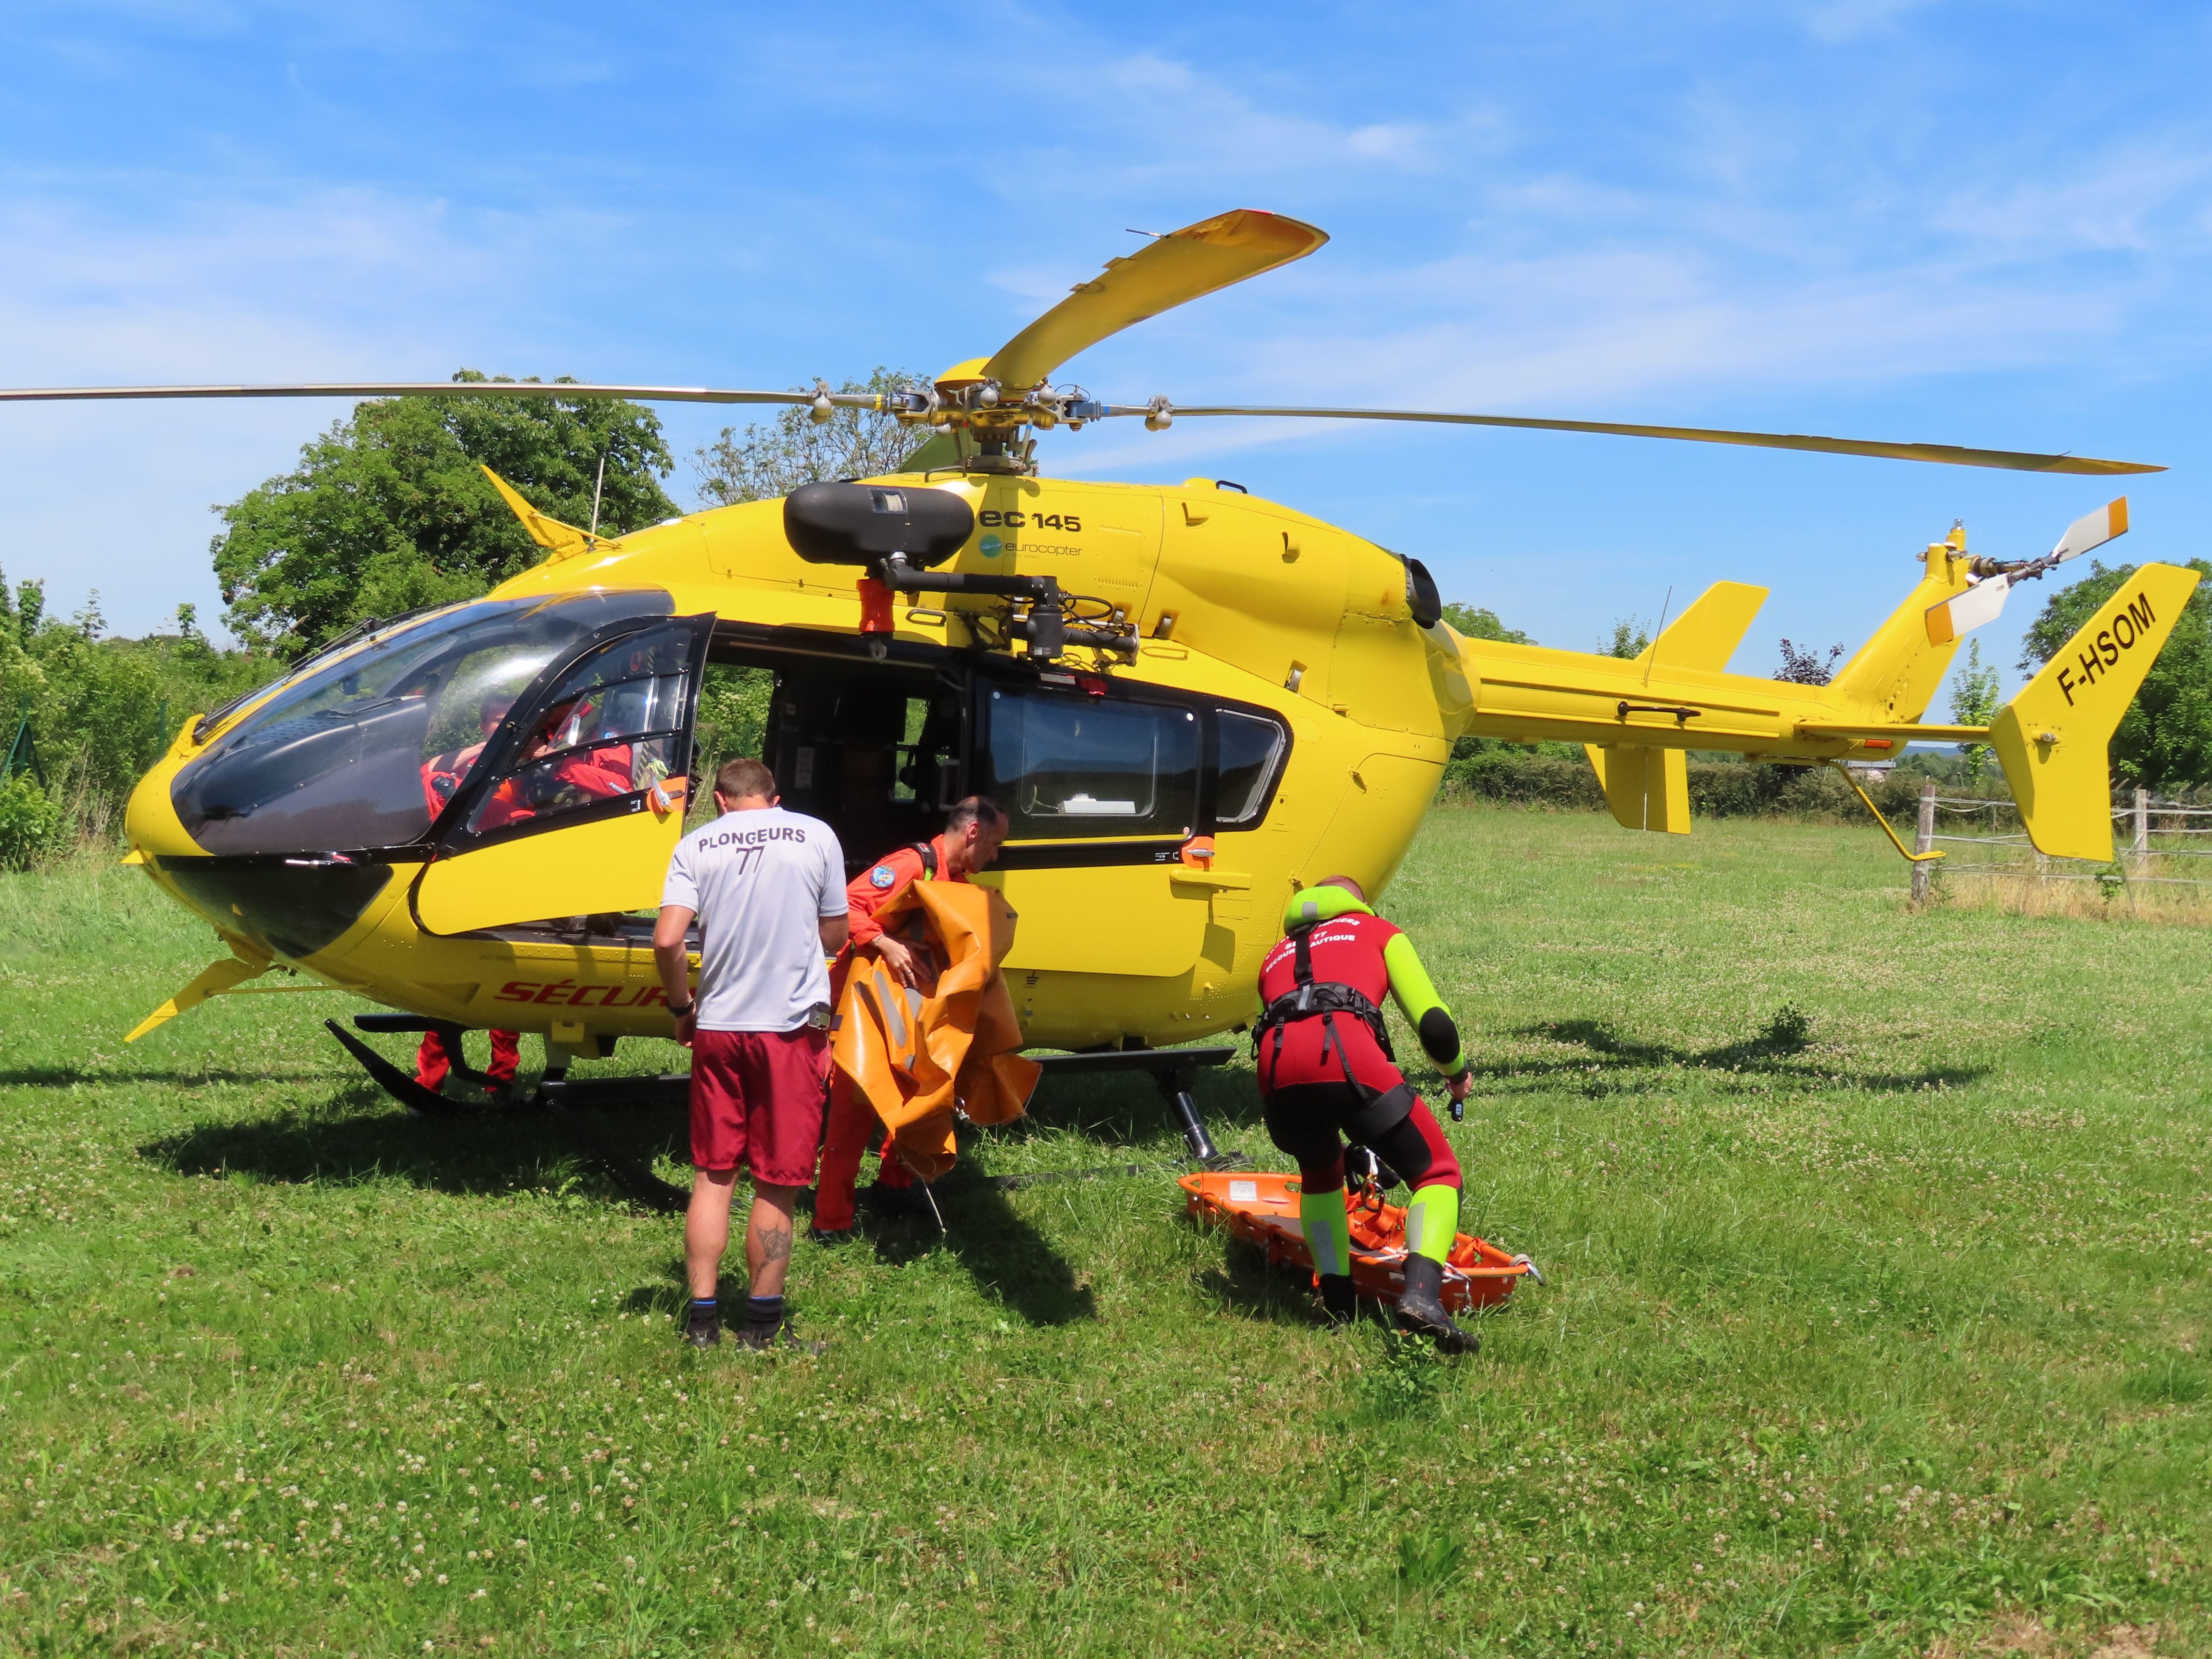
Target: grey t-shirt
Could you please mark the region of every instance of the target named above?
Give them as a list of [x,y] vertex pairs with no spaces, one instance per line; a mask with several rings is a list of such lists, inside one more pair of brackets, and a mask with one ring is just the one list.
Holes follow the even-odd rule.
[[830,986],[817,921],[847,914],[842,848],[829,824],[778,807],[729,813],[681,839],[671,860],[661,902],[691,909],[700,916],[702,953],[696,1026],[723,1031],[788,1031],[806,1024],[811,1009],[829,1003]]

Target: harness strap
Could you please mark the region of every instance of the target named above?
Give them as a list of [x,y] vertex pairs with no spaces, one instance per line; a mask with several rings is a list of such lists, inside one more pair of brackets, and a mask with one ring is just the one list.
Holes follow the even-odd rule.
[[937,856],[933,842],[922,842],[910,844],[910,848],[917,854],[922,864],[922,879],[933,880],[937,876]]
[[1342,1128],[1347,1138],[1356,1143],[1371,1145],[1375,1139],[1394,1129],[1408,1118],[1421,1098],[1410,1083],[1401,1082],[1390,1090],[1373,1095],[1362,1108],[1342,1119]]

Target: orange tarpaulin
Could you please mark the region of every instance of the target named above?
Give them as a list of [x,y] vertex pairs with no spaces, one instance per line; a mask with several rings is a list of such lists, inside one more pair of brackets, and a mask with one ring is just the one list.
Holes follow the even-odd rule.
[[1012,945],[1016,916],[999,891],[961,882],[916,881],[877,915],[886,931],[915,949],[916,986],[902,988],[878,958],[863,956],[854,962],[839,1007],[832,1059],[892,1133],[900,1159],[926,1182],[945,1175],[955,1164],[954,1109],[980,1125],[1002,1124],[1021,1115],[1042,1068],[1018,1054],[1024,1039],[999,965]]

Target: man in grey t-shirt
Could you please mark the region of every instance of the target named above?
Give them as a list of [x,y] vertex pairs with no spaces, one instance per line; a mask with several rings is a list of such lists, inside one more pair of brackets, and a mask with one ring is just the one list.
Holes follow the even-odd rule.
[[[685,1227],[685,1254],[691,1298],[684,1334],[696,1346],[712,1346],[721,1335],[717,1290],[738,1166],[749,1170],[756,1189],[745,1239],[750,1287],[740,1343],[762,1349],[785,1340],[783,1297],[797,1194],[811,1179],[820,1142],[829,1066],[829,981],[825,958],[843,947],[848,929],[842,848],[826,823],[781,809],[772,773],[749,757],[726,763],[715,777],[716,820],[681,839],[671,861],[654,937],[655,957],[679,1041],[694,1051],[690,1093],[694,1182]],[[689,982],[686,933],[696,914],[701,925],[701,964],[696,1000]]]

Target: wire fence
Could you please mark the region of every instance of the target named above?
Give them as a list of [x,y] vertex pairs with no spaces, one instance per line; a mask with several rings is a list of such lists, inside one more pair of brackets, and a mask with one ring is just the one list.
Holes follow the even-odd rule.
[[[2212,888],[2212,867],[2190,862],[2211,857],[2212,807],[2155,799],[2146,790],[2136,789],[2129,800],[2112,806],[2117,853],[2110,862],[2051,857],[2036,851],[2021,823],[2017,804],[2008,800],[1942,797],[1930,782],[1921,794],[1916,853],[1945,852],[1941,863],[1916,865],[1913,886],[1916,901],[1925,901],[1930,873],[1969,874],[2038,882]],[[1953,825],[1962,831],[1979,823],[1988,833],[1950,833]]]

